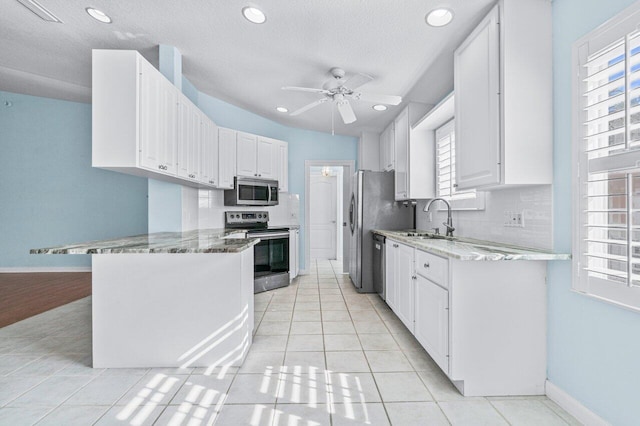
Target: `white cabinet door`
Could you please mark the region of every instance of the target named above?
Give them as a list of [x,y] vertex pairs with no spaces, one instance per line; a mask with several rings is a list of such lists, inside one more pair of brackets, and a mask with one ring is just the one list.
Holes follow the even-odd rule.
[[210,120],[206,117],[203,117],[202,126],[202,139],[201,144],[202,148],[201,165],[202,172],[200,176],[200,181],[205,184],[217,186],[218,185],[219,165],[219,147],[217,126]]
[[237,175],[240,176],[257,177],[258,175],[256,167],[257,165],[257,136],[247,133],[237,132]]
[[379,142],[380,146],[380,166],[381,170],[386,171],[393,170],[394,166],[393,161],[394,152],[393,154],[393,122],[381,133]]
[[396,260],[399,248],[399,244],[387,238],[385,248],[385,300],[388,306],[395,312],[397,311],[397,295],[396,272],[397,264]]
[[456,155],[456,178],[458,189],[472,189],[477,187],[500,183],[500,142],[500,113],[499,96],[500,88],[499,25],[499,10],[496,6],[462,44],[455,50],[454,61]]
[[232,189],[234,185],[234,177],[236,174],[236,139],[237,133],[235,130],[223,128],[218,128],[219,158],[219,173],[218,188]]
[[192,180],[198,180],[200,175],[201,139],[202,130],[201,127],[201,114],[197,108],[186,98],[181,98],[178,104],[178,176]]
[[143,62],[141,66],[139,107],[140,125],[140,165],[151,170],[168,174],[176,174],[176,153],[177,89],[163,80],[162,76],[149,64]]
[[409,183],[409,170],[408,166],[409,144],[409,111],[407,107],[394,121],[394,138],[395,182],[395,200],[404,200],[408,199]]
[[290,230],[290,234],[289,257],[289,263],[290,281],[297,277],[299,269],[298,253],[298,249],[299,241],[298,242],[299,234],[299,230]]
[[414,331],[414,307],[415,303],[414,298],[414,248],[402,244],[398,244],[397,252],[395,260],[394,271],[397,299],[395,312],[398,317],[413,334]]
[[449,328],[448,291],[430,281],[422,276],[418,275],[416,280],[415,297],[415,336],[433,359],[445,373],[449,373]]
[[279,185],[279,192],[288,192],[288,143],[283,141],[276,141],[276,154],[274,157],[276,161],[275,167],[276,175]]
[[264,178],[273,179],[277,178],[274,167],[275,163],[274,159],[276,158],[277,150],[276,145],[274,140],[262,137],[257,137],[257,161],[256,165],[257,177]]

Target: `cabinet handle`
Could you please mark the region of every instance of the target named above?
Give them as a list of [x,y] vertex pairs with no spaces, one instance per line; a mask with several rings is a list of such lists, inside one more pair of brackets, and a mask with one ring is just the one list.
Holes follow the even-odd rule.
[[429,268],[430,266],[430,264],[428,263],[424,263],[424,268]]
[[256,177],[259,175],[257,173],[253,175]]
[[399,247],[398,244],[393,244],[394,249],[395,248],[398,248]]
[[259,177],[261,177],[261,174],[258,174]]
[[195,179],[195,175],[191,174],[189,174],[189,177],[193,179],[194,177]]

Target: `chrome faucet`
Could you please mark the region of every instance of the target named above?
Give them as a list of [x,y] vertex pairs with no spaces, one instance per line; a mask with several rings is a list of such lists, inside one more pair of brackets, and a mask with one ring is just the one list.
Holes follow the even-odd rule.
[[453,236],[453,232],[455,229],[453,226],[452,218],[451,207],[450,203],[446,200],[442,198],[432,198],[426,205],[423,211],[427,213],[429,209],[434,202],[439,200],[445,203],[447,207],[447,221],[442,223],[446,228],[446,236],[451,237]]

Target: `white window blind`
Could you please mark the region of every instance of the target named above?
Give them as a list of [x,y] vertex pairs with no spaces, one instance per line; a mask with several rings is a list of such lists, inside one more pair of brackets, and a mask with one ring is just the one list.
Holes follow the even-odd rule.
[[579,92],[578,107],[578,175],[577,238],[574,242],[574,271],[578,274],[573,286],[578,291],[635,309],[640,308],[640,32],[635,31],[616,39],[596,52],[590,52],[588,42],[578,46],[578,80],[575,86]]
[[454,119],[450,121],[435,130],[436,146],[437,172],[437,196],[443,198],[450,200],[476,198],[476,190],[460,191],[456,191],[455,178],[455,132]]

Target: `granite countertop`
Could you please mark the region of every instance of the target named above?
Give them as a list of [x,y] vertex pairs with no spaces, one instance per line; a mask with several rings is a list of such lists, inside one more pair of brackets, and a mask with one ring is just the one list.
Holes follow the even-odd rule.
[[252,247],[260,240],[256,238],[241,239],[231,238],[223,238],[229,234],[246,231],[233,229],[203,229],[183,232],[168,232],[156,233],[106,240],[88,242],[54,247],[34,249],[30,250],[30,254],[107,254],[130,253],[234,253],[241,252]]
[[[436,238],[433,233],[417,230],[404,230],[398,231],[374,230],[373,232],[403,243],[413,247],[433,254],[460,260],[484,261],[503,260],[571,260],[571,254],[555,253],[550,251],[516,246],[500,243],[460,237],[445,237],[439,234]],[[428,238],[419,238],[424,235]]]

